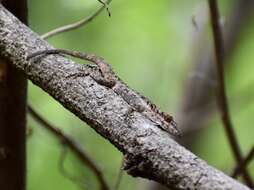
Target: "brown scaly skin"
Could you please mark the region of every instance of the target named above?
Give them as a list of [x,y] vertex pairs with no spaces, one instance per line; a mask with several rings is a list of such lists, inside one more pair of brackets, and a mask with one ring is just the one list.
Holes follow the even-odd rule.
[[36,52],[27,57],[28,60],[32,58],[40,55],[59,54],[64,54],[92,62],[97,65],[101,73],[102,77],[95,76],[91,73],[86,73],[83,75],[89,75],[96,81],[100,84],[107,87],[112,89],[116,93],[120,96],[136,111],[144,115],[148,118],[159,127],[167,132],[172,135],[179,137],[180,133],[176,126],[176,124],[172,116],[162,111],[154,104],[147,98],[141,95],[135,91],[130,89],[114,72],[111,67],[104,59],[92,54],[89,54],[80,52],[61,49],[54,49],[50,50],[44,50]]

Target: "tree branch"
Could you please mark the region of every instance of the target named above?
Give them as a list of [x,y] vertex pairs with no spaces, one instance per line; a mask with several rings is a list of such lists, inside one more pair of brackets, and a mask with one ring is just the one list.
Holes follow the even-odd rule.
[[114,185],[113,190],[119,190],[120,185],[123,178],[123,168],[122,168],[124,164],[124,159],[122,159],[121,165],[120,165],[116,180],[115,184]]
[[70,31],[78,28],[84,26],[90,22],[100,14],[104,9],[106,7],[108,11],[109,15],[111,14],[106,6],[106,5],[111,4],[109,3],[113,0],[107,0],[107,2],[105,2],[103,6],[99,8],[99,9],[89,16],[79,21],[66,25],[60,27],[46,33],[41,36],[43,39],[47,39],[54,36],[64,32]]
[[27,61],[27,56],[39,50],[54,49],[49,44],[20,22],[4,8],[0,5],[0,54],[11,59],[14,66],[24,72],[31,81],[40,87],[58,101],[65,107],[81,119],[87,123],[102,136],[107,139],[124,154],[125,158],[124,168],[130,175],[135,176],[143,177],[154,180],[174,189],[195,189],[210,190],[214,189],[219,190],[225,189],[236,190],[245,190],[250,189],[235,180],[210,166],[193,154],[178,144],[171,138],[169,134],[159,128],[151,119],[136,111],[121,97],[115,93],[112,89],[99,85],[91,76],[81,76],[85,72],[96,72],[100,76],[100,72],[93,69],[89,65],[81,66],[60,55],[53,55],[41,57],[35,61],[31,62]]
[[[217,0],[209,0],[209,4],[211,20],[213,33],[215,52],[217,75],[218,88],[217,89],[217,99],[218,105],[220,109],[222,122],[223,122],[224,128],[232,150],[234,156],[239,165],[243,162],[242,154],[240,148],[240,146],[235,133],[230,116],[228,103],[226,95],[225,87],[224,72],[223,61],[224,63],[224,46],[223,37],[219,22],[219,17],[220,19],[219,12],[217,2]],[[246,169],[244,167],[243,172],[243,177],[245,181],[251,188],[253,187],[253,183],[251,178]]]
[[254,159],[254,147],[252,147],[251,151],[248,153],[246,157],[241,164],[240,164],[235,168],[233,173],[232,176],[233,177],[235,178],[243,172],[243,168],[247,168],[248,164]]
[[93,171],[97,178],[100,184],[101,188],[101,190],[108,190],[110,189],[107,184],[103,176],[103,173],[96,164],[93,160],[88,154],[76,141],[66,134],[64,133],[58,128],[52,125],[38,114],[31,106],[28,106],[28,111],[33,118],[45,128],[51,132],[56,137],[62,142],[70,148],[73,152],[80,160],[84,165],[86,165]]

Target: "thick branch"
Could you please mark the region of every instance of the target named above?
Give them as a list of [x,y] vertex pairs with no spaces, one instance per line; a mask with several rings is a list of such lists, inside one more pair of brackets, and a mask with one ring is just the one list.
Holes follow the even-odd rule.
[[163,131],[147,117],[131,108],[122,97],[120,97],[111,89],[100,85],[89,76],[81,76],[85,72],[92,72],[91,67],[78,65],[62,56],[55,55],[45,56],[32,62],[26,60],[27,56],[37,51],[52,48],[49,44],[20,22],[0,5],[0,44],[1,54],[7,56],[12,60],[14,65],[26,74],[31,81],[39,86],[47,92],[64,106],[96,130],[97,132],[110,141],[125,155],[125,169],[130,175],[148,178],[159,182],[174,189],[200,189],[204,190],[213,189],[245,190],[250,189],[210,166],[174,141],[170,138],[169,134]]

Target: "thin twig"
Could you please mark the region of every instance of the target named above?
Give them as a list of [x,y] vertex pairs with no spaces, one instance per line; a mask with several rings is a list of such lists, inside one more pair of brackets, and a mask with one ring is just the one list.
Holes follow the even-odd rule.
[[115,184],[113,190],[118,190],[120,186],[120,184],[122,180],[123,176],[123,170],[124,158],[122,158],[121,164],[119,169]]
[[95,174],[101,186],[101,190],[108,190],[110,189],[107,184],[103,176],[103,175],[102,171],[101,171],[93,160],[77,142],[69,136],[68,135],[63,133],[60,129],[52,125],[38,114],[31,106],[28,106],[28,111],[31,116],[44,127],[50,131],[53,134],[67,145],[80,160],[92,170]]
[[[245,109],[252,105],[253,101],[251,98],[254,96],[254,91],[252,92],[250,92],[250,88],[254,85],[247,85],[247,86],[235,92],[228,98],[229,102],[238,102],[233,106],[238,108],[236,114],[244,109]],[[216,108],[213,102],[211,101],[212,102],[208,102],[201,104],[203,106],[199,106],[196,108],[187,112],[188,114],[194,118],[196,118],[195,116],[201,113],[205,114],[204,115],[203,117],[212,117],[214,113],[216,110]],[[188,136],[188,143],[190,142],[190,138],[189,136],[199,131],[205,127],[204,125],[197,125],[190,128],[187,127],[182,130],[183,134],[186,136]],[[206,113],[209,108],[210,112]],[[239,100],[243,100],[244,101],[239,101]],[[206,80],[208,79],[203,79]]]
[[244,168],[247,168],[248,164],[254,159],[254,145],[251,150],[247,155],[246,157],[241,164],[236,167],[233,172],[232,177],[236,178],[238,176],[242,173]]
[[[107,8],[108,7],[104,5],[106,4],[107,6],[113,0],[108,0],[106,3],[105,1],[103,6],[102,6],[96,11],[91,15],[79,21],[66,25],[60,27],[46,33],[40,36],[44,39],[47,39],[61,33],[76,29],[85,25],[92,21],[95,18],[105,9],[103,8]],[[109,13],[110,15],[110,12]]]
[[100,3],[104,5],[108,13],[109,17],[111,17],[111,13],[108,5],[108,2],[104,2],[103,0],[98,0]]
[[[217,75],[218,84],[217,91],[217,100],[219,108],[220,108],[221,116],[224,128],[232,150],[234,157],[239,165],[243,160],[239,144],[231,121],[228,104],[225,90],[224,71],[223,65],[224,57],[224,47],[222,33],[219,22],[219,14],[217,2],[216,0],[209,0],[209,5],[213,35],[215,50],[216,63]],[[251,178],[245,168],[244,167],[243,173],[243,177],[245,181],[248,186],[253,187],[253,183]]]
[[88,184],[84,182],[84,181],[70,173],[65,169],[64,165],[65,159],[66,161],[67,151],[67,147],[65,146],[64,145],[63,149],[62,149],[59,157],[58,166],[59,171],[62,175],[70,180],[81,188],[84,189],[88,189]]

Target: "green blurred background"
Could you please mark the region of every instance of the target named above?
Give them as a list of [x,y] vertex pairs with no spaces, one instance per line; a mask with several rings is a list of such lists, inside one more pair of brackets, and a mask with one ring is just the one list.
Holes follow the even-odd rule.
[[[103,57],[111,63],[114,69],[129,86],[145,95],[164,110],[175,115],[184,94],[184,84],[188,78],[192,66],[193,52],[193,31],[197,29],[194,25],[195,12],[205,2],[201,0],[161,0],[155,1],[137,0],[113,0],[110,6],[112,15],[110,19],[104,10],[92,23],[73,31],[50,38],[49,42],[58,48],[77,50],[94,53]],[[231,65],[226,74],[227,93],[229,97],[232,118],[244,155],[248,152],[254,143],[253,137],[254,131],[254,104],[253,100],[254,88],[254,20],[249,20],[247,26],[241,31],[240,40],[229,61]],[[29,87],[29,102],[37,111],[55,125],[78,140],[97,162],[103,170],[107,180],[110,185],[114,184],[121,162],[122,154],[106,140],[101,137],[94,131],[40,89],[30,82]],[[82,188],[65,177],[59,171],[59,157],[64,147],[51,134],[36,123],[32,118],[28,116],[28,124],[32,131],[32,135],[28,138],[28,190],[60,189],[65,190],[76,190]],[[41,35],[55,28],[78,20],[93,13],[101,4],[94,0],[47,0],[41,1],[29,0],[29,18],[32,29]],[[234,160],[217,114],[198,138],[193,148],[194,152],[210,164],[229,174],[234,166]],[[80,179],[88,186],[82,189],[98,189],[98,184],[92,172],[68,151],[65,167],[68,172]],[[137,179],[124,174],[120,189],[127,190],[141,188]],[[219,2],[222,15],[226,18],[232,6],[236,1],[224,0]],[[254,162],[248,167],[254,178]],[[208,48],[207,44],[202,48]]]

